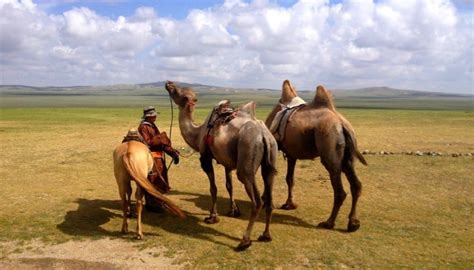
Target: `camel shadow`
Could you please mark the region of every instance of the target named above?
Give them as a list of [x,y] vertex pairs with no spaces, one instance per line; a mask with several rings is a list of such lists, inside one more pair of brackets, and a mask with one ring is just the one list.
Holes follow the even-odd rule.
[[[81,236],[95,238],[106,236],[113,237],[124,237],[120,231],[120,225],[118,225],[116,230],[108,230],[103,227],[113,219],[119,219],[121,224],[122,215],[121,204],[121,200],[111,200],[78,198],[74,202],[78,204],[78,209],[66,213],[64,221],[57,225],[57,228],[64,233],[73,236]],[[142,223],[155,227],[159,227],[167,232],[214,243],[232,248],[234,247],[226,243],[221,242],[216,236],[224,237],[233,241],[240,241],[239,237],[230,235],[224,232],[214,229],[213,226],[205,223],[201,214],[196,214],[185,211],[187,218],[183,220],[175,216],[168,213],[154,213],[143,211]],[[297,217],[288,214],[280,213],[285,210],[274,209],[271,223],[314,229],[318,229],[315,224],[311,224]],[[171,194],[188,196],[184,200],[192,203],[198,208],[207,212],[209,209],[211,201],[211,196],[197,193],[174,191]],[[250,201],[242,200],[235,200],[242,214],[238,219],[248,221],[252,206]],[[217,196],[217,203],[218,213],[224,217],[229,209],[229,199]],[[264,223],[265,213],[263,209],[257,222]],[[161,236],[159,234],[145,231],[145,235]],[[135,213],[135,205],[132,201],[132,213]],[[134,232],[135,227],[131,227],[131,231]]]
[[[274,209],[272,217],[272,223],[275,223],[314,229],[316,226],[305,221],[297,217],[291,215],[280,213],[280,211],[287,211],[285,210]],[[190,196],[194,197],[192,198],[181,199],[187,201],[194,203],[196,207],[206,211],[209,211],[211,204],[211,196],[197,193],[174,191],[173,194]],[[250,216],[252,205],[250,201],[236,199],[235,201],[239,208],[241,212],[241,216],[236,218],[243,220],[248,220]],[[230,200],[227,198],[217,196],[217,210],[220,216],[226,215],[230,208]],[[263,208],[259,217],[256,222],[265,223],[265,211]]]
[[[97,199],[91,200],[79,198],[75,201],[78,205],[77,210],[67,212],[63,222],[57,225],[57,228],[64,233],[72,236],[99,237],[107,236],[112,237],[125,237],[121,234],[119,226],[115,231],[106,230],[102,227],[114,218],[122,219],[121,208],[121,200],[105,200]],[[160,214],[143,211],[142,222],[148,225],[161,228],[169,233],[176,234],[211,242],[233,248],[231,245],[218,241],[215,236],[222,236],[234,241],[238,241],[241,239],[216,230],[206,225],[201,219],[188,213],[187,218],[183,220],[168,213],[160,213]],[[158,234],[145,231],[145,235],[159,236]],[[132,212],[135,212],[135,206],[132,202]],[[134,232],[135,227],[131,227],[131,231]]]

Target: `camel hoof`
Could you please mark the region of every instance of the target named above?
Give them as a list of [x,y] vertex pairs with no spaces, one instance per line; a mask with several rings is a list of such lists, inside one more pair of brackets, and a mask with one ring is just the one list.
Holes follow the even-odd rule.
[[241,213],[238,207],[232,209],[228,212],[227,216],[232,217],[240,217],[241,215]]
[[128,234],[128,229],[122,229],[121,232],[121,234]]
[[358,220],[351,220],[353,221],[349,221],[347,229],[348,232],[353,232],[357,231],[360,227],[360,221]]
[[126,217],[128,218],[132,218],[133,217],[133,213],[130,208],[130,206],[125,212]]
[[136,237],[136,240],[143,240],[143,235],[138,234]]
[[252,243],[253,242],[249,239],[250,240],[242,240],[236,248],[236,251],[243,251],[250,247]]
[[272,238],[270,234],[267,234],[263,233],[263,234],[259,236],[258,241],[263,242],[271,242],[272,240]]
[[220,221],[218,217],[216,216],[209,216],[211,217],[206,217],[204,220],[205,223],[210,224],[215,224],[219,222]]
[[280,209],[287,210],[292,210],[297,209],[297,205],[295,203],[291,202],[290,203],[288,202],[284,204],[283,204]]
[[319,228],[328,229],[333,229],[335,225],[336,224],[332,224],[326,221],[319,223],[317,227]]

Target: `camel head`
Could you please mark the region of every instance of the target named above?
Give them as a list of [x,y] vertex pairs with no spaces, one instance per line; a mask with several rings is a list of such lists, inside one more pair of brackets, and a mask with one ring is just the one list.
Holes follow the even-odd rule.
[[280,103],[285,104],[286,104],[292,101],[293,98],[298,96],[295,89],[289,80],[285,80],[283,83],[282,88],[282,92],[280,100]]
[[166,89],[176,105],[178,105],[180,109],[184,109],[186,108],[192,111],[197,101],[196,95],[192,89],[187,87],[183,88],[176,86],[173,82],[169,81],[165,84],[165,89]]

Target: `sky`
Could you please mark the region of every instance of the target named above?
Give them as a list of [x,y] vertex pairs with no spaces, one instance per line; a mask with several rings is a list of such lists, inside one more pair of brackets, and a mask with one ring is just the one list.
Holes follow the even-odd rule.
[[455,93],[474,93],[473,59],[474,43],[474,0],[251,0],[247,1],[239,0],[156,0],[152,1],[110,0],[62,1],[0,0],[0,84],[15,84],[39,86],[102,85],[144,83],[167,80],[190,82],[219,86],[280,89],[283,80],[288,79],[299,89],[311,90],[321,83],[330,89],[349,89],[377,86],[387,86],[395,88]]

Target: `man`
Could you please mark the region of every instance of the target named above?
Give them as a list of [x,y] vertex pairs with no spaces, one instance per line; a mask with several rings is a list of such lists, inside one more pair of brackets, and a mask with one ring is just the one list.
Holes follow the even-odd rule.
[[[164,158],[164,152],[173,158],[175,164],[179,164],[179,152],[171,147],[171,142],[165,132],[160,132],[155,123],[158,114],[153,106],[144,107],[142,120],[138,128],[140,134],[148,146],[152,154],[154,161],[154,167],[148,178],[155,187],[158,190],[163,193],[168,193],[170,189],[167,172],[167,169]],[[146,203],[145,207],[148,211],[161,212],[163,211],[161,204],[156,198],[145,192],[145,199]]]

